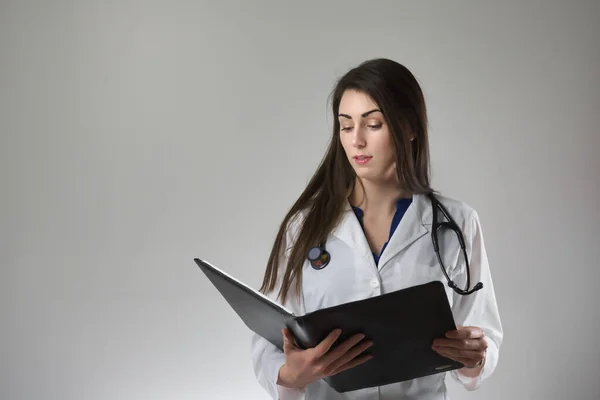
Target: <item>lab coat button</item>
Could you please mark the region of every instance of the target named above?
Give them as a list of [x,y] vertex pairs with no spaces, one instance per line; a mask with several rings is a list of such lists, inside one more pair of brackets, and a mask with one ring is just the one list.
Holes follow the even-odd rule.
[[370,283],[372,288],[377,288],[379,287],[379,283],[377,279],[372,279]]

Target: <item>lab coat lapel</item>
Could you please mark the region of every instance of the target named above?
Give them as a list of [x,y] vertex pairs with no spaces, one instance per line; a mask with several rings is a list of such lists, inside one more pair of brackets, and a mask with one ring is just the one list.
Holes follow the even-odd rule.
[[345,243],[371,268],[377,269],[374,258],[364,232],[349,202],[346,202],[340,221],[334,229],[332,235],[343,241]]
[[427,197],[423,195],[414,195],[411,205],[409,206],[382,254],[379,263],[379,269],[384,268],[386,264],[398,254],[412,243],[430,232],[431,222],[431,208]]

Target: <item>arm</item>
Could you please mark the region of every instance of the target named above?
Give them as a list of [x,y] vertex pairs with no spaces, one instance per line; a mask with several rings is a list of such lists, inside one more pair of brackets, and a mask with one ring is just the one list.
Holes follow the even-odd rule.
[[253,333],[251,343],[251,354],[255,376],[259,384],[265,389],[272,399],[287,400],[304,400],[304,390],[287,388],[278,384],[279,371],[285,362],[285,354],[269,342],[263,338]]
[[[304,400],[304,390],[288,388],[278,384],[279,376],[279,372],[286,360],[285,354],[275,346],[265,339],[253,332],[252,331],[251,344],[251,355],[255,377],[262,388],[269,394],[272,399],[287,400]],[[288,230],[286,234],[285,241],[282,245],[286,248],[285,254],[281,259],[279,263],[280,268],[278,274],[278,284],[272,292],[264,294],[268,297],[276,301],[277,296],[286,264],[291,238]],[[301,297],[297,296],[292,286],[291,290],[284,306],[292,311],[296,315],[302,315],[305,313]]]
[[[464,368],[450,372],[452,376],[461,383],[468,390],[476,390],[484,380],[490,376],[497,366],[499,355],[499,349],[503,339],[503,331],[499,314],[489,265],[480,223],[477,213],[473,210],[465,225],[464,232],[470,264],[471,278],[471,285],[479,281],[483,283],[482,289],[468,296],[462,296],[455,293],[453,311],[457,325],[478,327],[483,330],[487,347],[485,357],[482,365],[472,369]],[[466,273],[463,273],[463,286],[466,281]]]

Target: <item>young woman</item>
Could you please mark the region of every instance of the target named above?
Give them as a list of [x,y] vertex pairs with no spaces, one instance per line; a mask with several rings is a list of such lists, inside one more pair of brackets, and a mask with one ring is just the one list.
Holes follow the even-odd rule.
[[[311,180],[282,222],[269,258],[261,291],[300,315],[323,308],[374,296],[436,280],[446,283],[448,277],[457,286],[444,285],[458,329],[433,342],[432,349],[445,357],[462,363],[464,367],[449,373],[469,390],[475,390],[495,369],[503,334],[478,214],[463,202],[435,193],[430,185],[428,136],[426,107],[420,86],[410,71],[399,63],[386,59],[373,59],[356,66],[340,78],[332,94],[334,125],[330,144],[322,162]],[[338,394],[321,379],[369,361],[371,357],[366,350],[373,344],[358,334],[333,347],[340,331],[334,331],[316,347],[304,350],[295,347],[291,331],[283,329],[283,352],[256,334],[252,339],[252,359],[257,380],[273,399],[446,399],[445,372],[394,384]],[[439,202],[462,232],[466,250],[461,249],[456,235],[445,236],[439,251],[449,277],[440,267],[431,236],[435,201]],[[465,296],[460,289],[473,290],[470,282],[481,282],[484,287]],[[446,220],[441,212],[437,218]]]

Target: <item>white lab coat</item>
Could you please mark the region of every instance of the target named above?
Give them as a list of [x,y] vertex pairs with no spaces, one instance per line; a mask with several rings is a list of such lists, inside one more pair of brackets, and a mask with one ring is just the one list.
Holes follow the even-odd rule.
[[[432,209],[430,200],[425,195],[416,195],[390,240],[377,266],[361,226],[348,202],[341,221],[328,238],[326,246],[331,255],[330,264],[321,270],[314,270],[307,259],[304,264],[302,282],[302,292],[299,298],[291,295],[285,305],[297,316],[323,308],[379,295],[404,288],[437,280],[443,282],[457,325],[478,326],[485,331],[488,346],[485,365],[478,378],[473,379],[462,376],[456,371],[448,372],[468,390],[475,390],[496,368],[503,332],[499,315],[478,214],[463,202],[444,196],[437,196],[463,232],[470,262],[471,276],[471,287],[480,280],[483,284],[483,289],[467,296],[458,295],[449,287],[436,258],[431,242]],[[291,400],[333,399],[346,400],[404,399],[435,400],[448,399],[444,373],[379,387],[369,388],[341,394],[335,391],[322,380],[310,384],[303,390],[293,390],[276,385],[279,369],[285,361],[285,355],[270,343],[256,334],[252,334],[251,353],[255,375],[259,383],[268,393],[272,399]],[[458,242],[453,233],[440,236],[443,260],[457,260],[447,266],[449,276],[463,289],[466,282],[465,267]],[[288,228],[285,247],[289,250],[297,233],[301,215]],[[267,296],[276,298],[278,288]],[[446,220],[438,211],[438,221]]]

